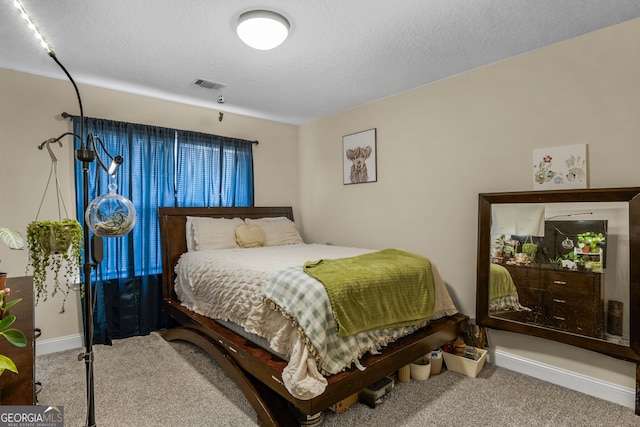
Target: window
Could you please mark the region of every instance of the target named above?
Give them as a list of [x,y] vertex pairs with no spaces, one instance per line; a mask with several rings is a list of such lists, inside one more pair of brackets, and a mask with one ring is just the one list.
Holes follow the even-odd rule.
[[[243,140],[201,133],[85,117],[85,125],[82,131],[79,117],[73,117],[74,133],[84,137],[90,133],[100,138],[104,147],[99,145],[96,149],[108,168],[110,161],[103,148],[112,156],[121,155],[126,161],[119,167],[115,180],[93,162],[88,164],[88,202],[108,192],[108,185],[114,181],[117,186],[117,193],[131,200],[136,210],[137,222],[132,232],[122,237],[103,239],[104,259],[92,273],[92,282],[95,286],[94,343],[111,344],[111,339],[147,334],[166,325],[166,317],[162,312],[161,274],[162,268],[157,208],[170,206],[253,206],[253,175],[252,142]],[[84,225],[83,175],[84,164],[76,162],[75,178],[77,218]],[[80,148],[80,142],[76,137],[75,148]]]
[[[111,178],[93,162],[89,166],[89,201],[107,192],[108,183],[114,182],[118,185],[117,193],[131,200],[137,212],[137,222],[131,234],[118,238],[104,238],[105,258],[98,273],[98,280],[161,273],[161,254],[158,227],[157,208],[164,206],[253,206],[253,172],[252,145],[250,141],[208,134],[91,118],[85,118],[85,134],[90,133],[100,138],[105,148],[112,156],[122,155],[126,161],[119,168],[115,179]],[[77,218],[83,223],[82,176],[82,163],[76,162]],[[80,134],[80,118],[74,117],[74,133]],[[103,161],[109,160],[107,155],[98,144],[97,149]],[[76,138],[76,150],[81,143]]]

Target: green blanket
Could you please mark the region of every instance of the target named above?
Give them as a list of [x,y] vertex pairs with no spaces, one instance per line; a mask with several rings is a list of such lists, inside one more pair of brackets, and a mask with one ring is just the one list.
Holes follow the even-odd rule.
[[435,304],[435,286],[430,262],[427,258],[396,249],[388,249],[349,258],[329,259],[304,263],[304,271],[322,283],[326,289],[334,314],[338,336],[346,336],[369,330],[411,325],[428,319],[432,316]]
[[517,290],[509,271],[505,268],[497,264],[491,263],[490,266],[490,301],[507,296],[515,294],[517,295]]

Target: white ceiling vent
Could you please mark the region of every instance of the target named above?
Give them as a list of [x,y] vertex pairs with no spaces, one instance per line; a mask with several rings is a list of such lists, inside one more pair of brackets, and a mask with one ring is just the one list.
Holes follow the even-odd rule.
[[193,83],[194,85],[207,89],[219,90],[226,86],[222,83],[218,83],[203,79],[197,78]]

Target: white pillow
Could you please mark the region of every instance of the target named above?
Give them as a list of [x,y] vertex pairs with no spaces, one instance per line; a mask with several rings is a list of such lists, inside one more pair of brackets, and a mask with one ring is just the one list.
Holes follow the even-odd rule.
[[221,218],[196,217],[191,219],[191,224],[193,232],[193,238],[196,251],[216,249],[229,249],[238,248],[235,232],[237,226],[243,223],[242,219],[238,218],[229,219]]
[[193,222],[199,218],[197,217],[187,216],[186,223],[186,238],[187,250],[190,251],[195,251],[195,244],[193,226]]
[[258,225],[265,233],[265,241],[264,246],[273,246],[304,243],[295,226],[294,222],[285,217],[274,217],[272,218],[264,218],[256,219],[246,218],[245,221],[247,225]]

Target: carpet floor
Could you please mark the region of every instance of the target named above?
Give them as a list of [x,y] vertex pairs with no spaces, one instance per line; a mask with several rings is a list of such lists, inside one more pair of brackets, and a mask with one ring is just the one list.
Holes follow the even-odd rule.
[[[450,371],[445,371],[426,380],[397,383],[380,406],[374,409],[362,404],[356,404],[339,415],[326,410],[323,426],[520,426],[640,426],[640,419],[631,409],[507,370],[487,364],[475,379]],[[114,341],[113,346],[94,345],[95,420],[97,426],[120,427],[173,426],[190,427],[259,425],[254,411],[239,389],[220,367],[197,347],[185,342],[165,342],[156,332],[150,335]],[[36,357],[36,378],[44,385],[38,395],[38,404],[64,406],[65,426],[86,426],[86,383],[84,362],[78,361],[80,348]]]

